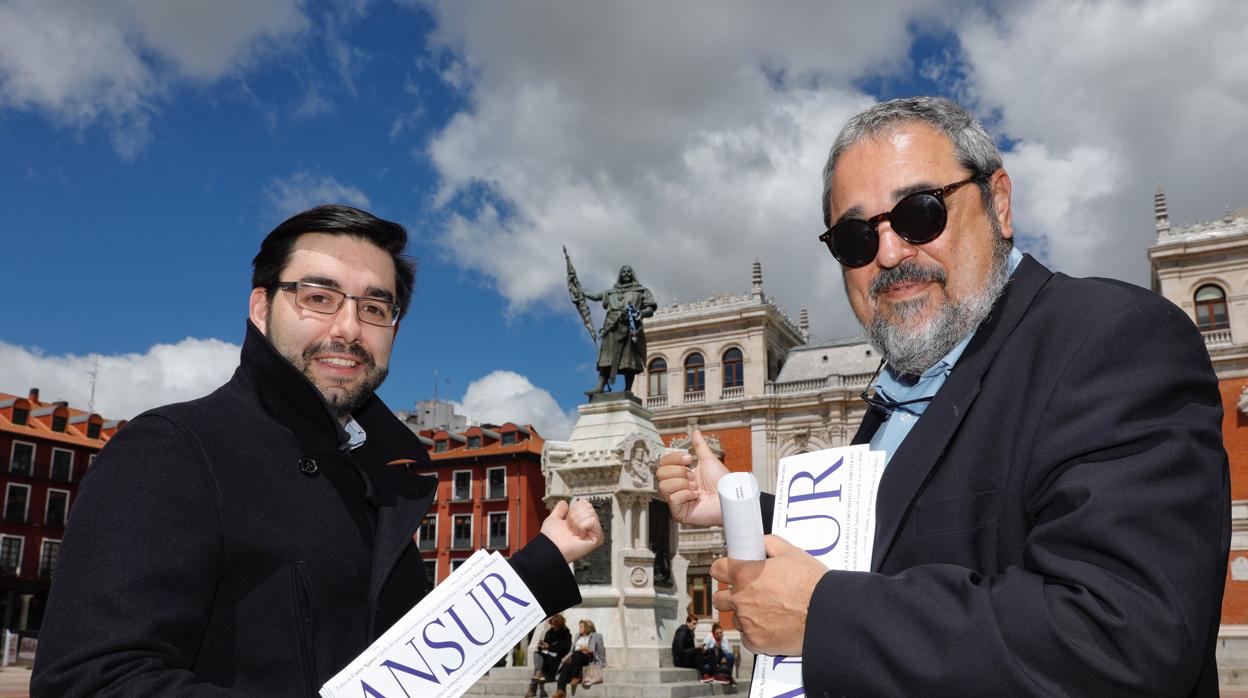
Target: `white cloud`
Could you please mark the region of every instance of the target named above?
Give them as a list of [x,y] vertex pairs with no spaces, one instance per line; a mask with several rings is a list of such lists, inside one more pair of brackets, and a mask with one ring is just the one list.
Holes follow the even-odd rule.
[[815,314],[824,326],[848,319],[836,266],[818,247],[820,168],[835,132],[849,115],[873,100],[848,85],[869,72],[903,67],[909,42],[905,21],[917,15],[901,3],[879,3],[846,11],[829,4],[665,3],[525,5],[442,2],[434,9],[439,25],[436,41],[456,54],[447,78],[467,91],[471,108],[456,115],[430,145],[429,154],[442,177],[438,201],[455,213],[439,242],[459,265],[483,274],[517,309],[543,302],[566,305],[560,246],[566,243],[586,287],[608,286],[620,264],[631,263],[662,302],[748,288],[751,260],[760,256],[766,270],[767,290],[795,312],[800,302],[832,310]]
[[[1007,3],[989,14],[976,3],[951,0],[938,6],[880,2],[847,10],[838,4],[656,3],[485,6],[448,0],[432,4],[438,27],[433,44],[448,49],[443,79],[465,93],[467,106],[433,139],[427,152],[441,176],[437,201],[452,214],[438,241],[448,257],[492,283],[516,310],[541,302],[565,308],[560,245],[567,244],[586,287],[607,286],[621,263],[631,263],[662,302],[748,288],[750,259],[762,258],[768,292],[790,310],[808,304],[816,336],[854,333],[838,270],[813,241],[819,230],[819,170],[833,135],[849,115],[874,101],[857,87],[865,79],[915,71],[960,92],[1015,149],[1006,159],[1016,182],[1017,224],[1025,245],[1065,271],[1147,282],[1153,190],[1164,183],[1175,222],[1214,218],[1228,206],[1244,205],[1248,161],[1239,156],[1248,137],[1248,44],[1240,36],[1248,21],[1248,4],[1200,0]],[[918,66],[909,66],[910,27],[955,33],[961,45]]]
[[338,203],[350,205],[359,208],[370,208],[370,201],[367,195],[358,188],[340,183],[331,176],[319,176],[304,172],[299,172],[284,179],[275,179],[270,184],[268,195],[275,217],[281,219],[320,204]]
[[[143,354],[100,355],[95,392],[95,411],[109,419],[129,419],[148,409],[165,404],[201,397],[228,381],[239,361],[240,347],[220,340],[187,338],[174,344],[156,344]],[[0,390],[24,396],[29,388],[39,388],[43,401],[67,400],[73,408],[86,409],[91,395],[91,373],[98,355],[48,355],[36,350],[0,342]]]
[[1248,4],[1203,0],[1161,0],[1145,3],[1114,0],[1096,3],[1019,3],[994,18],[968,19],[957,26],[968,71],[967,92],[984,109],[998,112],[1001,132],[1023,143],[1006,164],[1016,169],[1015,181],[1023,216],[1023,232],[1044,239],[1055,265],[1071,273],[1109,275],[1147,285],[1149,267],[1144,249],[1153,241],[1152,197],[1158,182],[1165,186],[1174,223],[1217,218],[1229,204],[1232,208],[1248,203],[1248,161],[1243,156],[1248,138],[1248,47],[1242,36],[1248,23]]
[[161,0],[122,0],[114,3],[89,0],[13,0],[0,5],[0,107],[41,111],[60,124],[79,131],[99,121],[111,134],[115,148],[124,158],[131,158],[150,141],[150,118],[177,79],[211,82],[250,63],[255,55],[280,44],[275,41],[304,31],[309,25],[296,0],[225,0],[211,3]]
[[[1121,241],[1103,235],[1089,234],[1092,230],[1081,225],[1072,229],[1072,221],[1091,221],[1102,207],[1106,196],[1115,191],[1122,178],[1120,163],[1105,149],[1088,146],[1078,146],[1064,156],[1054,155],[1043,143],[1027,142],[1018,144],[1004,159],[1014,185],[1014,223],[1016,230],[1038,232],[1031,242],[1042,245],[1048,259],[1061,261],[1067,270],[1069,260],[1105,260],[1121,255]],[[1028,240],[1021,240],[1021,248],[1031,252]],[[1138,265],[1144,260],[1135,258],[1134,263]]]
[[509,371],[498,370],[470,383],[462,401],[456,410],[474,422],[502,424],[509,421],[520,424],[532,424],[545,439],[565,439],[569,437],[574,423],[574,418],[562,410],[549,392],[533,385],[525,376]]

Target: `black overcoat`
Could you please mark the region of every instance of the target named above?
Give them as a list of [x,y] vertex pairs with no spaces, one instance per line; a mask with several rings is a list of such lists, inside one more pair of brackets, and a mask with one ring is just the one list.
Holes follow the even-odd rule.
[[[70,516],[41,631],[32,688],[34,696],[125,695],[197,696],[206,695],[310,696],[424,596],[430,586],[413,536],[436,494],[436,478],[386,464],[407,459],[428,464],[425,448],[376,396],[353,415],[368,435],[363,447],[348,451],[346,434],[315,387],[273,348],[250,322],[239,367],[231,381],[205,398],[152,410],[134,419],[103,449],[86,474]],[[580,596],[567,564],[550,540],[540,535],[510,560],[549,615],[579,602]]]

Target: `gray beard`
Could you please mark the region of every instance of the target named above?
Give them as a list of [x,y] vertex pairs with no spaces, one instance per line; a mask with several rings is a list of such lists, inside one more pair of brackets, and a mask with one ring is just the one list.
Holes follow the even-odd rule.
[[[993,255],[985,281],[980,289],[957,301],[945,298],[945,303],[927,320],[916,325],[911,322],[924,311],[927,300],[917,300],[896,304],[888,315],[876,312],[870,323],[862,326],[870,343],[883,357],[895,373],[919,376],[935,365],[985,319],[1004,290],[1009,278],[1009,255],[1011,243],[994,230]],[[871,297],[895,280],[932,280],[938,282],[943,295],[946,281],[944,272],[919,267],[913,264],[900,266],[882,273],[872,286]]]

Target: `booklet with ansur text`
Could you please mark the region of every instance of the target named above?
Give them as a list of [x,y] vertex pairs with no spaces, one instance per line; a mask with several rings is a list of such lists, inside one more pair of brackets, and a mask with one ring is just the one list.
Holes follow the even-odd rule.
[[374,643],[319,690],[322,698],[385,698],[419,696],[431,698],[450,698],[462,695],[500,658],[545,617],[539,603],[501,554],[477,551]]
[[[876,493],[885,462],[885,453],[870,450],[868,445],[857,445],[801,454],[780,460],[772,532],[807,552],[831,569],[869,572],[875,527]],[[801,657],[759,655],[755,661],[750,693],[751,698],[795,698],[803,694]]]

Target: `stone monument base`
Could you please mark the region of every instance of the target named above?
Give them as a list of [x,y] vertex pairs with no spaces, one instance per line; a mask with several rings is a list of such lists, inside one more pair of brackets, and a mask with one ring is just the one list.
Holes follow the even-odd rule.
[[[629,392],[604,394],[579,408],[579,418],[567,442],[546,441],[543,456],[543,470],[547,478],[546,505],[551,506],[560,499],[584,498],[596,504],[607,542],[603,547],[572,566],[583,600],[581,605],[563,613],[573,637],[578,633],[579,620],[591,620],[606,644],[609,668],[652,669],[662,666],[663,657],[669,655],[672,636],[684,617],[671,559],[675,546],[674,526],[655,489],[654,472],[665,449],[648,411]],[[537,629],[529,654],[546,629],[545,623]],[[657,510],[652,522],[651,510]]]

